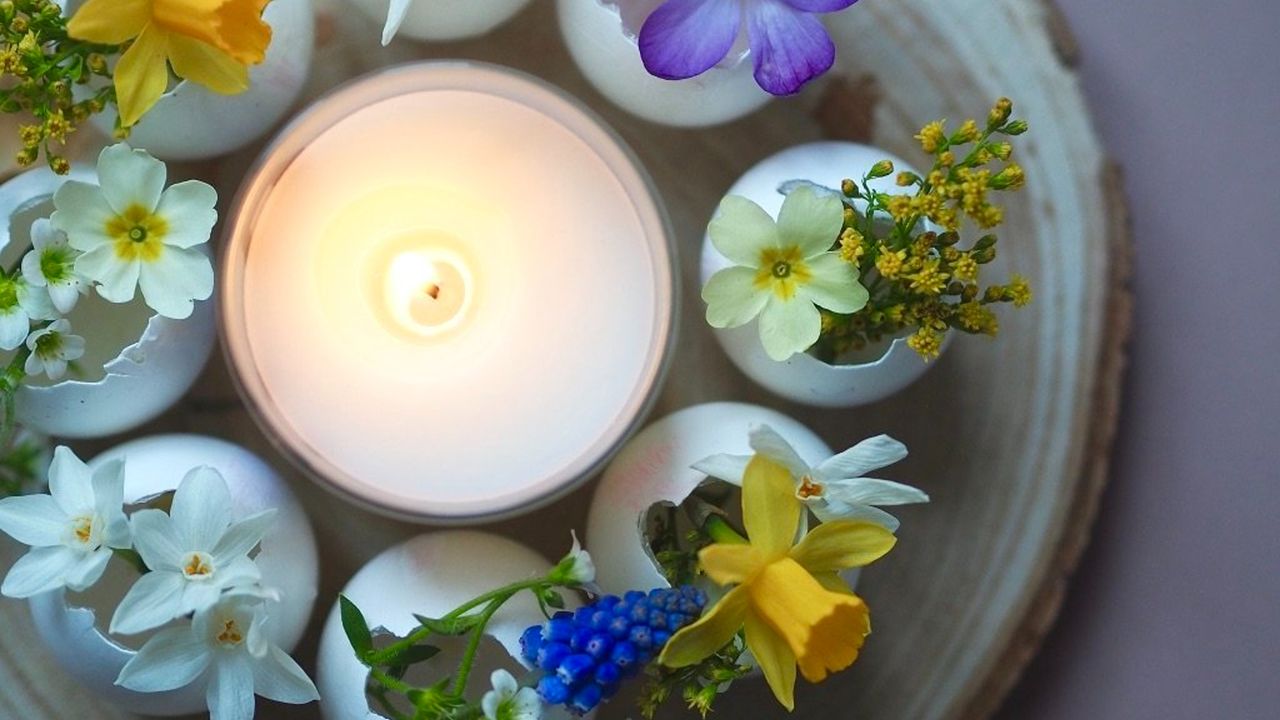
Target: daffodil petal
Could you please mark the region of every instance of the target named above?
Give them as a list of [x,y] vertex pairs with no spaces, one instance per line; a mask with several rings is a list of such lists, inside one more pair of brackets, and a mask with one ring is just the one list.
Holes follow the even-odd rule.
[[875,507],[867,505],[851,505],[829,497],[810,502],[809,506],[820,520],[825,523],[843,520],[870,522],[881,526],[890,532],[896,532],[900,525],[900,521],[890,513]]
[[74,38],[95,43],[119,45],[141,33],[149,21],[152,0],[87,0],[75,13],[68,22],[67,29],[69,35]]
[[753,612],[748,612],[745,622],[746,643],[765,677],[766,681],[779,703],[789,711],[794,710],[794,688],[796,676],[796,658],[788,644],[774,632],[770,626]]
[[825,589],[831,592],[853,595],[853,590],[845,580],[841,577],[839,573],[833,571],[831,572],[823,572],[813,573],[814,579]]
[[9,598],[24,599],[65,586],[67,577],[74,569],[83,554],[65,547],[39,547],[31,550],[20,558],[11,566],[0,587],[0,593]]
[[54,196],[55,211],[50,218],[51,224],[68,235],[68,243],[75,249],[86,252],[113,241],[106,231],[107,225],[116,215],[99,186],[72,180],[59,187]]
[[314,684],[293,658],[276,645],[268,645],[268,655],[252,665],[253,673],[253,689],[256,694],[273,701],[296,705],[309,703],[320,699]]
[[680,630],[668,641],[659,658],[659,662],[667,667],[678,668],[697,664],[725,646],[742,627],[746,616],[749,596],[745,588],[739,587],[732,590],[706,611],[700,619]]
[[193,548],[186,548],[174,528],[172,519],[169,515],[158,509],[145,509],[135,512],[130,518],[134,540],[135,548],[149,568],[153,570],[168,569],[177,569],[181,567],[183,553]]
[[49,547],[61,545],[69,527],[69,518],[49,494],[17,496],[0,499],[0,530],[24,545],[36,547],[44,546]]
[[51,495],[58,505],[69,517],[92,511],[95,507],[95,498],[93,482],[93,473],[85,463],[77,457],[71,449],[65,446],[58,446],[55,450],[49,473],[49,489]]
[[220,46],[230,55],[243,64],[252,65],[262,63],[272,39],[272,28],[261,18],[270,0],[232,0],[222,3],[218,10],[218,28],[220,35]]
[[852,478],[828,482],[826,486],[826,495],[830,498],[854,505],[894,506],[929,502],[929,496],[918,488],[887,480],[872,478]]
[[214,282],[214,274],[210,260],[197,250],[166,246],[162,254],[154,261],[141,263],[139,269],[139,286],[149,306],[162,316],[174,319],[186,319],[193,311],[193,301],[208,299],[212,293]]
[[693,464],[692,468],[711,477],[740,486],[747,466],[750,462],[752,456],[745,456],[720,454],[705,458]]
[[771,426],[763,424],[752,428],[749,434],[749,442],[752,449],[756,452],[764,455],[787,469],[793,475],[793,482],[799,483],[801,479],[810,474],[810,467],[799,455],[787,440],[775,431]]
[[790,300],[783,300],[773,296],[760,314],[759,330],[763,347],[771,359],[781,362],[813,346],[819,339],[821,332],[821,315],[811,301],[804,297],[796,297]]
[[799,187],[787,196],[780,211],[777,223],[778,232],[785,243],[798,245],[804,258],[810,258],[831,250],[837,241],[843,226],[844,206],[840,200],[829,195],[815,193],[810,187]]
[[810,682],[815,683],[823,681],[832,673],[846,669],[856,661],[870,629],[869,611],[865,603],[856,595],[837,593],[828,593],[843,600],[835,605],[836,611],[815,625],[805,653],[797,655],[797,661],[801,674]]
[[137,692],[152,693],[176,689],[190,684],[207,669],[213,657],[209,646],[187,626],[164,629],[146,642],[138,653],[125,665],[116,681],[117,685]]
[[230,95],[241,93],[249,87],[249,77],[247,67],[229,55],[215,47],[199,40],[179,35],[174,35],[170,38],[168,56],[176,75],[199,84],[216,93]]
[[383,46],[387,46],[394,38],[406,17],[413,0],[390,0],[386,22],[382,34],[381,41]]
[[706,318],[709,325],[718,328],[729,328],[741,326],[756,318],[769,301],[770,295],[767,289],[756,287],[755,280],[756,271],[745,267],[735,266],[718,271],[708,281],[702,291],[702,298],[707,305]]
[[168,73],[166,58],[167,48],[167,38],[164,32],[149,24],[120,58],[115,70],[114,77],[121,122],[124,126],[130,127],[137,123],[145,113],[151,109],[167,89]]
[[759,552],[750,545],[714,544],[699,551],[699,563],[706,574],[719,585],[725,585],[744,582],[760,568],[762,560]]
[[737,265],[753,268],[759,268],[763,250],[780,246],[780,238],[777,226],[771,216],[755,202],[741,196],[729,195],[722,200],[715,215],[709,225],[708,232],[713,245],[721,254]]
[[880,435],[861,442],[820,464],[818,470],[822,477],[829,480],[862,476],[869,472],[897,463],[908,456],[908,449],[904,444],[886,435]]
[[259,543],[275,523],[277,512],[275,508],[269,508],[237,522],[227,528],[210,552],[216,563],[225,563],[246,555]]
[[166,165],[142,149],[134,149],[123,143],[105,147],[100,154],[97,169],[103,195],[109,205],[116,213],[122,215],[133,206],[139,206],[149,213],[155,210],[160,201],[166,180],[167,172]]
[[135,582],[117,606],[110,623],[110,633],[128,635],[140,633],[163,625],[179,615],[185,582],[181,574],[173,571],[153,571],[145,574]]
[[800,293],[807,296],[815,304],[836,313],[851,314],[860,310],[866,305],[869,299],[869,292],[859,281],[856,268],[836,253],[830,251],[811,258],[806,261],[811,276],[808,281],[800,287]]
[[174,528],[188,550],[211,552],[224,534],[231,522],[231,496],[224,478],[212,467],[202,466],[190,470],[182,480],[175,494],[170,514],[172,518]]
[[745,528],[751,543],[765,558],[784,555],[793,546],[802,507],[795,496],[795,481],[788,470],[768,457],[758,454],[750,462],[744,474],[742,502]]
[[790,557],[811,573],[843,570],[867,565],[888,553],[896,543],[896,539],[892,533],[879,525],[857,521],[836,521],[822,524],[810,531],[801,542],[790,551]]

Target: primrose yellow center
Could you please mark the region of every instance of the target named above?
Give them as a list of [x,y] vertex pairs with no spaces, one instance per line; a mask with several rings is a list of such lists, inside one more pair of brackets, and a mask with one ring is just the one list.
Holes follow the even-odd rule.
[[795,295],[798,287],[808,283],[811,278],[811,272],[798,246],[793,245],[781,248],[767,248],[761,252],[759,267],[754,282],[758,289],[770,289],[780,300],[791,300]]
[[164,218],[149,211],[140,205],[134,204],[123,213],[108,220],[105,229],[107,236],[112,238],[117,257],[124,261],[140,260],[146,262],[154,262],[162,256],[165,246],[163,241],[168,231],[168,224]]
[[244,641],[244,635],[237,623],[234,619],[225,619],[223,623],[222,629],[216,637],[217,642],[226,647],[235,647],[241,645]]
[[800,486],[797,490],[797,495],[801,500],[817,497],[821,497],[824,493],[824,486],[813,481],[809,476],[805,476],[802,481]]
[[209,578],[213,573],[213,568],[212,559],[209,555],[199,552],[192,552],[188,556],[183,565],[183,574],[189,580],[204,580]]
[[93,518],[89,516],[82,516],[72,520],[72,533],[75,540],[82,544],[88,545],[91,541],[93,536]]

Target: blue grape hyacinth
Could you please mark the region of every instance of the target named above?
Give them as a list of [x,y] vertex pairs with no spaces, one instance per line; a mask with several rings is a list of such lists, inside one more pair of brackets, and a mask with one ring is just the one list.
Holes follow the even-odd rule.
[[546,623],[528,628],[521,637],[523,660],[544,674],[537,683],[538,694],[548,705],[563,705],[576,714],[588,713],[617,692],[622,681],[636,674],[659,653],[673,634],[699,617],[707,601],[706,594],[691,585],[677,588],[656,589],[649,592],[631,591],[621,597],[606,595],[574,612],[559,612]]

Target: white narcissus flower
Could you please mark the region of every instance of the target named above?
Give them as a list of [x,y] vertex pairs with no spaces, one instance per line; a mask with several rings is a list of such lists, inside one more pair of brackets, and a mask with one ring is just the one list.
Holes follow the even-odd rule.
[[81,253],[71,247],[65,234],[55,228],[47,217],[34,221],[31,230],[33,249],[23,258],[21,266],[23,279],[32,287],[45,288],[54,308],[63,315],[71,312],[81,295],[87,292],[87,285],[75,271],[75,262]]
[[207,683],[206,700],[212,720],[251,720],[254,716],[255,694],[281,703],[304,704],[318,700],[318,693],[312,681],[291,657],[265,638],[264,627],[267,617],[263,604],[258,598],[230,593],[212,606],[196,613],[191,624],[162,630],[146,642],[135,656],[125,665],[116,681],[117,685],[137,692],[150,693],[174,690],[202,680]]
[[520,688],[514,676],[509,671],[498,669],[491,674],[492,689],[482,696],[481,707],[487,720],[539,720],[542,715],[542,704],[536,691],[530,687]]
[[387,19],[384,27],[381,41],[383,46],[388,45],[394,38],[405,19],[412,3],[415,0],[390,0]]
[[255,583],[260,580],[260,571],[248,554],[261,540],[275,518],[276,510],[269,509],[233,524],[231,515],[232,499],[224,479],[213,467],[191,469],[175,492],[170,515],[155,509],[145,509],[134,513],[131,519],[135,547],[150,571],[137,581],[118,605],[110,625],[111,633],[132,634],[156,628],[180,616],[204,610],[217,602],[225,590]]
[[217,218],[215,190],[201,181],[186,181],[165,189],[166,166],[142,150],[134,150],[124,143],[104,148],[98,161],[99,186],[77,181],[67,181],[54,196],[53,226],[67,234],[71,247],[84,253],[75,262],[75,272],[95,284],[100,295],[111,303],[130,302],[139,287],[147,304],[162,316],[181,320],[191,315],[194,301],[207,299],[212,295],[214,276],[210,259],[195,247],[207,243]]
[[550,575],[550,579],[554,582],[565,585],[586,585],[594,582],[596,574],[596,569],[590,554],[582,548],[575,532],[571,531],[573,542],[570,552],[558,562]]
[[0,593],[12,598],[25,598],[62,588],[81,592],[100,580],[114,549],[128,549],[131,545],[129,526],[123,511],[124,466],[122,461],[110,462],[93,472],[64,445],[55,450],[49,473],[49,494],[18,496],[0,500],[0,531],[33,548],[13,565],[0,588]]
[[[917,488],[886,480],[862,477],[866,473],[897,463],[908,455],[907,447],[889,436],[881,435],[864,441],[814,467],[810,467],[784,438],[766,424],[751,431],[750,442],[752,449],[787,469],[796,483],[796,496],[823,522],[835,520],[862,520],[878,524],[894,533],[901,524],[894,516],[876,507],[929,502],[929,496]],[[709,476],[740,485],[751,456],[715,455],[698,462],[693,467]]]
[[83,357],[85,350],[85,342],[82,337],[71,334],[70,322],[64,318],[55,321],[46,327],[33,332],[27,339],[26,344],[30,353],[25,362],[24,370],[28,376],[46,375],[52,380],[60,380],[66,373],[69,363]]
[[54,320],[57,315],[45,289],[32,286],[21,273],[9,278],[0,273],[0,349],[8,351],[18,348],[29,336],[32,321]]
[[763,208],[746,198],[732,195],[724,198],[707,230],[714,248],[736,265],[718,271],[706,282],[701,295],[707,304],[706,319],[715,328],[740,327],[759,317],[759,336],[769,357],[780,362],[815,345],[821,335],[821,307],[835,313],[851,314],[865,307],[870,293],[860,284],[857,269],[832,250],[843,227],[844,204],[838,199],[801,186],[786,197],[776,223]]

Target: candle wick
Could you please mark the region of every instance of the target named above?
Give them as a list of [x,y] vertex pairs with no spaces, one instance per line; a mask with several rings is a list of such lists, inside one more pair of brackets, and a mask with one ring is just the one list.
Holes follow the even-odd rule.
[[439,285],[435,283],[428,283],[424,288],[424,293],[432,299],[438,299],[442,290]]

